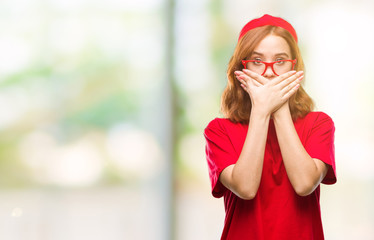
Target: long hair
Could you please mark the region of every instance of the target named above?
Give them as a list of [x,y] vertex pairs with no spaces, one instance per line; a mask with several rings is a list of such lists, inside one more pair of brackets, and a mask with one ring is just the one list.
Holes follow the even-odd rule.
[[[297,59],[295,67],[295,71],[304,71],[304,65],[297,43],[288,31],[280,27],[268,25],[268,26],[258,27],[247,32],[239,41],[229,62],[227,72],[227,77],[228,81],[221,98],[221,111],[224,115],[224,117],[229,118],[232,122],[248,123],[249,118],[252,106],[249,94],[240,86],[240,82],[236,78],[234,72],[243,69],[241,61],[251,55],[256,47],[266,36],[271,35],[279,36],[286,40],[291,50],[292,59]],[[297,91],[289,100],[290,110],[293,120],[303,117],[314,109],[314,103],[310,96],[305,91],[301,85]]]

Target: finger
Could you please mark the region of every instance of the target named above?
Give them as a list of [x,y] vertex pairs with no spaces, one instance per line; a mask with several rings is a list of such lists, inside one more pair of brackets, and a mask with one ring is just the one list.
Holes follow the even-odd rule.
[[292,71],[287,72],[279,76],[273,80],[271,81],[273,85],[276,85],[282,82],[286,79],[287,79],[296,74],[296,71],[292,70]]
[[300,84],[296,84],[293,88],[291,88],[288,92],[283,95],[282,100],[287,101],[291,96],[295,94],[300,86]]
[[244,81],[242,80],[240,84],[240,85],[243,89],[244,90],[249,93],[251,87],[252,89],[253,85],[250,87],[249,84],[248,84]]
[[261,86],[258,82],[253,79],[249,78],[250,79],[246,82],[249,89],[252,89],[256,87]]
[[278,83],[278,86],[282,89],[288,86],[294,82],[302,79],[304,75],[303,76],[303,71],[300,71],[295,74],[283,80],[282,82]]
[[244,73],[240,71],[235,71],[236,78],[242,83],[242,84],[247,85],[250,83],[248,82],[252,82],[253,85],[257,87],[262,86],[262,84],[254,79],[250,77]]
[[237,75],[236,78],[240,83],[241,84],[245,86],[247,86],[247,80],[246,80],[244,75]]
[[254,85],[252,86],[259,87],[264,86],[262,84],[254,79],[250,79],[249,82],[250,82]]
[[250,90],[257,86],[252,82],[255,82],[251,79],[246,80],[248,81],[243,80],[244,76],[238,76],[237,78],[240,83],[240,85],[243,89],[245,91],[249,94]]
[[264,85],[262,84],[256,80],[251,78],[247,81],[252,82],[253,85],[257,87],[260,87]]
[[281,83],[278,85],[284,85],[284,86],[281,90],[281,92],[285,94],[286,93],[290,91],[292,89],[298,84],[300,84],[302,80],[305,77],[302,75],[298,77],[294,80],[294,77],[292,77],[292,80],[288,80],[288,79],[283,82],[290,81],[292,81],[287,85]]
[[247,88],[244,84],[240,84],[240,85],[243,89],[244,90],[247,92]]
[[263,85],[267,83],[268,81],[269,83],[269,80],[262,76],[254,72],[247,69],[243,69],[243,72],[250,77],[258,82]]

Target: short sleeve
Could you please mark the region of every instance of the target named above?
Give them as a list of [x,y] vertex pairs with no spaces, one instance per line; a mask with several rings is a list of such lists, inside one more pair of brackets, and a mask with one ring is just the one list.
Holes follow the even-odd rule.
[[212,195],[217,198],[222,197],[227,188],[225,188],[219,180],[220,173],[227,167],[230,165],[235,164],[237,160],[236,155],[237,155],[231,142],[224,128],[220,122],[220,119],[216,118],[208,124],[208,125],[205,129],[204,134],[206,141],[206,157],[208,165],[209,175],[211,183],[212,189]]
[[337,181],[336,178],[335,153],[334,138],[335,128],[333,120],[326,114],[321,112],[317,116],[314,121],[310,134],[306,142],[305,148],[309,155],[314,158],[318,159],[329,165],[329,169],[327,174],[321,183],[328,184],[333,184]]

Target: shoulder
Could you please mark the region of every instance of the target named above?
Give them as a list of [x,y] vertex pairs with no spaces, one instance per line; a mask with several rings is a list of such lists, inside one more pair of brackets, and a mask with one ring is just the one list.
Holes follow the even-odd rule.
[[331,117],[327,114],[325,112],[317,111],[311,111],[313,112],[309,112],[305,117],[307,119],[331,119]]
[[204,130],[204,135],[207,137],[213,134],[215,135],[220,134],[228,135],[229,133],[236,132],[235,128],[236,129],[240,128],[243,125],[240,123],[236,123],[227,118],[216,118],[211,121],[208,124]]
[[210,121],[205,129],[219,128],[223,128],[228,125],[233,124],[235,124],[228,119],[226,118],[216,118]]
[[334,123],[331,117],[327,114],[323,112],[318,111],[314,111],[307,114],[304,118],[300,119],[300,121],[303,121],[310,124],[315,125],[315,124],[328,123],[333,125]]
[[334,122],[331,117],[327,114],[323,112],[310,112],[303,118],[296,120],[295,125],[296,126],[301,129],[308,129],[314,132],[315,131],[335,131],[335,127]]
[[244,124],[240,123],[231,121],[230,119],[226,118],[216,118],[211,121],[210,121],[205,129],[205,130],[210,129],[218,129],[222,130],[227,129],[241,127],[246,124]]
[[204,135],[208,137],[211,132],[221,132],[221,133],[225,132],[225,126],[231,122],[229,119],[221,118],[216,118],[212,120],[208,123],[208,124],[204,130]]

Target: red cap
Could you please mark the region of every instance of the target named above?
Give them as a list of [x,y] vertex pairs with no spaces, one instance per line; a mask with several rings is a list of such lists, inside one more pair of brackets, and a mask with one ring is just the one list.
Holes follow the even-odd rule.
[[266,14],[260,18],[254,19],[248,22],[242,29],[239,36],[239,41],[243,35],[244,36],[249,30],[259,27],[268,25],[277,26],[282,28],[286,30],[292,35],[296,42],[298,41],[295,29],[294,29],[290,23],[283,19],[278,17],[274,17],[270,15]]

